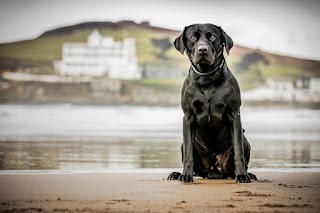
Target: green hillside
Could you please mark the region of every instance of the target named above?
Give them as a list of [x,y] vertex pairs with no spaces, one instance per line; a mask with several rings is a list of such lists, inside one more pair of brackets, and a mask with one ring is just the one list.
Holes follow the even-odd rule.
[[[21,63],[21,66],[28,67],[28,62],[32,62],[46,64],[54,60],[61,59],[62,47],[63,43],[68,42],[86,42],[87,38],[95,28],[87,28],[73,31],[74,32],[49,35],[44,35],[32,40],[18,42],[5,44],[0,44],[0,67],[4,68],[9,66],[14,61],[17,63]],[[139,60],[139,64],[149,63],[153,63],[155,64],[160,63],[153,53],[155,49],[151,43],[151,38],[162,38],[169,37],[172,42],[176,36],[171,35],[166,32],[161,32],[150,29],[146,29],[145,27],[135,26],[127,26],[123,29],[99,28],[100,33],[104,36],[110,36],[117,40],[122,40],[124,36],[132,37],[137,39],[137,49]],[[187,61],[180,57],[173,48],[167,52],[167,57],[169,58],[168,63],[177,63],[183,66],[183,63]],[[11,67],[15,67],[14,63]]]
[[[106,22],[106,24],[102,22],[94,22],[90,23],[85,23],[53,30],[45,33],[37,39],[5,44],[0,44],[0,71],[9,70],[14,71],[19,70],[23,71],[27,70],[33,73],[46,73],[55,74],[51,61],[61,59],[62,46],[64,42],[86,42],[88,36],[94,29],[98,29],[103,36],[112,36],[116,40],[121,40],[125,37],[132,37],[137,39],[137,48],[140,66],[146,64],[155,67],[161,67],[161,63],[166,63],[171,67],[176,67],[180,69],[187,70],[189,66],[188,60],[183,54],[183,56],[172,47],[166,54],[166,60],[161,60],[153,53],[157,50],[150,41],[155,38],[169,38],[172,43],[181,32],[153,27],[146,24],[137,24],[133,22],[120,22],[116,23]],[[263,79],[270,77],[294,80],[300,78],[304,73],[313,76],[320,76],[320,61],[307,60],[271,54],[258,50],[235,46],[227,57],[228,65],[239,80],[242,89],[248,89],[263,83]],[[246,57],[251,54],[259,55],[268,63],[263,63],[260,61],[245,61]],[[159,81],[150,81],[149,79],[148,83],[153,82],[159,83]],[[247,68],[242,70],[241,67]]]

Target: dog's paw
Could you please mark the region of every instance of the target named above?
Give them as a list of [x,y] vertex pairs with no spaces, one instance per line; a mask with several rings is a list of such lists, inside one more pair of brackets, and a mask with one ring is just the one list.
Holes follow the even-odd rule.
[[193,182],[193,175],[181,174],[178,179],[178,180],[182,182],[187,183]]
[[248,173],[249,177],[254,180],[258,180],[257,179],[256,175],[252,174],[253,173]]
[[181,174],[180,172],[173,172],[170,174],[169,175],[167,179],[168,180],[178,180],[178,179]]
[[247,173],[245,174],[236,175],[236,179],[235,177],[237,183],[247,183],[251,182],[251,178],[250,177]]

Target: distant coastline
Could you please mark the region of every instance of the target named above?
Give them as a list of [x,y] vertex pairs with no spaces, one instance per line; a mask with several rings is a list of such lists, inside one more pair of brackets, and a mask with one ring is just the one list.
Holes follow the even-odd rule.
[[[8,103],[15,104],[59,104],[63,103],[79,105],[134,105],[157,106],[180,106],[180,95],[181,83],[177,83],[177,85],[164,89],[156,85],[144,85],[139,81],[121,81],[122,87],[117,91],[94,91],[90,82],[80,82],[76,83],[66,82],[57,82],[53,83],[45,82],[21,81],[0,81],[0,104],[4,104]],[[260,106],[275,108],[301,108],[320,109],[320,102],[276,101],[267,100],[259,101],[254,101],[242,100],[242,107],[251,106],[259,107]]]

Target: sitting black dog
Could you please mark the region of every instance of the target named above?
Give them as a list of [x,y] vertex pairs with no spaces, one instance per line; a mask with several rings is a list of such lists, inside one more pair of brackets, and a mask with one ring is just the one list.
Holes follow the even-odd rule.
[[183,182],[192,182],[194,175],[200,176],[204,178],[217,179],[230,177],[235,178],[237,182],[246,183],[257,177],[247,171],[250,155],[250,146],[243,133],[240,116],[240,111],[241,99],[239,86],[235,78],[227,67],[223,54],[223,47],[228,54],[233,45],[232,39],[226,34],[222,28],[211,24],[195,24],[185,28],[181,35],[174,42],[175,48],[183,54],[185,51],[190,60],[191,64],[188,75],[184,83],[182,90],[181,104],[184,113],[183,122],[183,143],[181,147],[183,166],[183,173],[174,172],[169,175],[168,180],[177,179]]

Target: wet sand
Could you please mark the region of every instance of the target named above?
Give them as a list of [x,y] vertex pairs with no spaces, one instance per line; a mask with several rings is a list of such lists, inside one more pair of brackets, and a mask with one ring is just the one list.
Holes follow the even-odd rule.
[[119,173],[53,174],[0,174],[0,212],[10,211],[21,212],[320,212],[320,173],[260,172],[255,172],[260,180],[247,184],[238,184],[233,180],[209,180],[196,178],[193,184],[183,184],[176,181],[165,180],[168,174],[134,173]]

